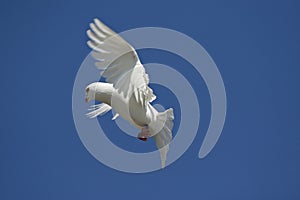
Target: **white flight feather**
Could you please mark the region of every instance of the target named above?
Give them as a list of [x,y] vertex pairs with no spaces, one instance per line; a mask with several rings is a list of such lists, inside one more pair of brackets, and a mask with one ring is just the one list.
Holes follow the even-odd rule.
[[[156,98],[152,90],[148,85],[149,83],[149,79],[142,64],[141,64],[137,54],[133,47],[113,31],[97,19],[94,19],[94,23],[89,24],[91,29],[87,31],[87,34],[90,39],[87,44],[94,50],[92,56],[97,60],[96,65],[99,70],[103,70],[102,76],[105,77],[106,81],[113,84],[117,91],[121,93],[126,97],[129,95],[135,95],[139,103],[143,106],[148,102],[152,101]],[[134,90],[130,90],[131,87]]]
[[108,105],[104,103],[99,104],[90,106],[91,107],[87,110],[92,110],[92,111],[86,114],[89,118],[94,118],[98,116],[100,116],[106,113],[112,109],[111,106]]

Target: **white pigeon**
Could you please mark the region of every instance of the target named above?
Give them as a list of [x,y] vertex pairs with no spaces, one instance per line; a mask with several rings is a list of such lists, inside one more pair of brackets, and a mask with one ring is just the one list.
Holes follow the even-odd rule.
[[87,114],[91,119],[104,114],[112,109],[117,113],[112,120],[120,116],[142,131],[136,135],[140,139],[146,142],[149,137],[153,137],[160,152],[162,168],[165,168],[166,157],[172,137],[172,132],[174,116],[172,108],[168,109],[163,112],[159,112],[150,104],[156,97],[153,93],[152,89],[148,86],[149,80],[144,68],[139,59],[135,49],[117,34],[97,19],[94,19],[94,23],[90,23],[90,30],[86,31],[90,40],[86,43],[93,49],[92,56],[96,59],[95,66],[99,69],[106,82],[98,82],[92,83],[86,87],[86,102],[93,100],[97,100],[103,103],[91,107],[91,112]]

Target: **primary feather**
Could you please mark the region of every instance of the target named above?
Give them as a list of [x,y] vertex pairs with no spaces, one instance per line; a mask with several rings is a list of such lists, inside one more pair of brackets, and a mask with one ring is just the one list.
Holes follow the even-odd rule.
[[114,87],[118,92],[123,94],[125,97],[135,95],[138,101],[143,105],[154,100],[156,97],[153,93],[152,89],[148,86],[149,82],[149,79],[142,64],[141,63],[136,52],[133,47],[129,44],[117,34],[97,19],[94,19],[94,23],[90,24],[91,29],[87,31],[87,35],[88,35],[90,39],[87,43],[93,50],[92,56],[97,60],[95,65],[99,70],[103,71],[102,75],[108,83],[112,83]]

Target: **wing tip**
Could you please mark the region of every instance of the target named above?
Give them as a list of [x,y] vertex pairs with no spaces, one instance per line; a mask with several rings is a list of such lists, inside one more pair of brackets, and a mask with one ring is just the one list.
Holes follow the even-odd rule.
[[99,19],[95,17],[93,20],[94,22],[99,21],[101,21]]

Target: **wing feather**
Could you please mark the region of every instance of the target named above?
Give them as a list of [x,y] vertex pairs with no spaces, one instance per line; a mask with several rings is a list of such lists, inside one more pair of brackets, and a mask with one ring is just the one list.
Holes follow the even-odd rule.
[[122,38],[108,27],[100,21],[98,19],[94,19],[94,22],[90,24],[90,28],[87,32],[87,35],[90,39],[87,43],[89,47],[93,49],[92,56],[97,60],[95,64],[98,69],[102,71],[102,75],[108,83],[112,83],[115,88],[126,97],[129,95],[134,95],[139,103],[142,105],[146,105],[146,102],[151,102],[156,98],[151,88],[148,86],[149,82],[149,78],[145,71],[145,69],[141,63],[135,50],[135,49]]

